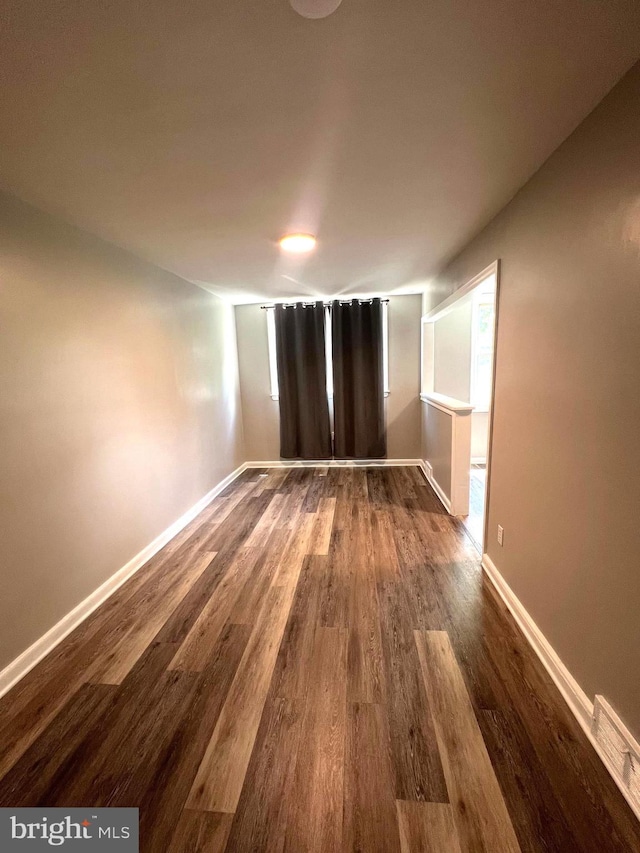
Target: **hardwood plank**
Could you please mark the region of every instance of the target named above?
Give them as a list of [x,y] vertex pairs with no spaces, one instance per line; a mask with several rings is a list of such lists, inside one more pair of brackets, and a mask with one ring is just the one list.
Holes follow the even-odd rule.
[[386,511],[379,510],[370,512],[371,535],[372,537],[371,548],[377,581],[397,581],[399,577],[399,566],[398,557],[393,536],[393,527],[390,514]]
[[231,825],[232,815],[222,813],[202,812],[186,809],[182,813],[172,838],[168,853],[224,853]]
[[348,511],[345,515],[344,526],[344,534],[342,540],[342,545],[344,557],[358,565],[371,566],[373,562],[371,526],[369,507],[365,501],[359,501],[353,498],[349,502]]
[[520,723],[513,714],[508,721],[503,713],[496,711],[480,711],[477,715],[482,734],[502,791],[523,853],[545,853],[550,850],[571,850],[574,843],[574,838],[542,764],[539,760]]
[[264,600],[270,586],[274,584],[283,564],[291,566],[297,569],[302,562],[306,548],[306,544],[314,523],[313,515],[301,513],[306,491],[291,492],[288,499],[281,509],[280,516],[265,545],[255,565],[254,573],[250,583],[245,584],[241,594],[237,599],[229,615],[229,621],[239,623],[253,625],[263,606]]
[[195,556],[193,560],[184,564],[181,574],[169,585],[162,590],[162,595],[154,597],[150,606],[143,612],[138,611],[136,620],[125,634],[85,675],[86,680],[93,683],[120,684],[135,664],[199,577],[217,555],[206,552]]
[[313,668],[315,675],[307,695],[294,777],[293,794],[289,799],[289,812],[284,850],[293,853],[340,850],[342,841],[346,695],[346,653],[347,635],[344,629],[318,628],[313,651]]
[[272,585],[278,585],[291,586],[291,582],[296,583],[304,560],[308,553],[310,540],[313,533],[315,522],[314,514],[308,513],[300,513],[298,522],[291,531],[273,575]]
[[439,576],[442,572],[442,567],[431,562],[430,557],[425,554],[420,563],[407,564],[402,559],[399,575],[400,580],[407,603],[407,616],[413,629],[428,630],[446,630],[449,626],[446,609],[441,596],[441,582]]
[[345,770],[343,849],[376,853],[393,853],[401,850],[396,813],[394,775],[390,757],[390,741],[385,710],[381,705],[355,703],[348,706]]
[[272,468],[267,471],[267,478],[264,485],[264,489],[274,489],[278,490],[282,488],[289,474],[290,469],[284,468]]
[[324,497],[319,500],[318,510],[315,514],[315,523],[310,538],[308,553],[319,555],[328,555],[335,511],[336,497]]
[[287,496],[276,492],[262,515],[258,520],[244,543],[244,547],[249,548],[255,548],[264,546],[268,540],[271,533],[278,522],[283,509],[287,501]]
[[315,513],[318,511],[320,499],[325,496],[326,481],[326,477],[321,477],[317,476],[317,472],[313,472],[316,474],[308,488],[302,507],[302,511]]
[[109,806],[127,780],[135,776],[137,770],[145,764],[147,749],[153,749],[154,733],[173,720],[191,686],[185,681],[168,683],[166,679],[166,666],[175,652],[173,645],[154,644],[147,651],[113,696],[113,700],[74,750],[54,773],[43,796],[49,806],[68,805]]
[[215,558],[199,580],[194,585],[159,633],[156,639],[165,642],[183,642],[211,597],[217,585],[221,582],[249,534],[268,506],[273,496],[272,492],[263,496],[249,498],[242,503],[232,518],[224,526],[224,535],[221,539],[221,547]]
[[[334,488],[336,504],[334,516],[334,531],[344,530],[349,524],[352,510],[352,498],[350,485],[343,478],[342,482],[338,479]],[[342,471],[338,471],[337,476],[338,478],[342,477]]]
[[211,504],[191,524],[192,533],[198,531],[204,526],[209,525],[218,525],[225,521],[237,506],[246,499],[254,495],[256,490],[256,483],[244,478],[242,474],[213,500]]
[[175,669],[185,671],[202,671],[207,664],[235,604],[245,585],[251,577],[260,553],[259,549],[243,548],[235,555],[222,579],[218,584],[169,665],[169,669]]
[[146,848],[152,851],[163,850],[172,834],[188,795],[203,755],[210,740],[230,687],[247,644],[250,632],[247,625],[228,625],[220,637],[205,669],[199,678],[191,702],[183,708],[179,723],[158,762],[154,772],[154,777],[144,796],[136,802],[140,809],[140,833]]
[[270,688],[270,696],[305,700],[310,680],[313,676],[313,651],[318,617],[321,587],[327,564],[327,557],[310,555],[305,557],[285,631],[276,662]]
[[[403,801],[397,801],[397,812],[400,836],[401,853],[462,853],[450,804]],[[477,848],[467,848],[472,851]]]
[[[421,538],[415,522],[415,514],[403,504],[394,504],[391,513],[394,540],[400,565],[405,567],[422,565],[425,559],[425,545]],[[436,558],[432,547],[427,546],[430,559],[434,563]]]
[[49,785],[61,766],[78,747],[98,719],[102,716],[113,699],[116,688],[109,685],[83,685],[70,699],[54,718],[50,724],[0,782],[0,807],[21,807],[43,805],[47,804],[46,796]]
[[184,565],[196,557],[197,550],[187,539],[178,550],[164,549],[116,592],[16,686],[4,699],[0,718],[0,741],[3,745],[0,761],[0,777],[6,772],[42,732],[72,695],[87,678],[87,674],[126,632],[138,624],[141,612],[160,596],[181,572]]
[[198,618],[226,574],[236,555],[236,550],[219,552],[216,556],[208,565],[183,598],[178,604],[155,637],[155,641],[180,645],[189,634]]
[[270,588],[229,692],[228,697],[200,766],[187,801],[188,807],[200,810],[235,812],[261,716],[301,567],[299,563],[282,572],[279,578],[288,580]]
[[[191,703],[197,680],[191,673],[164,673],[152,681],[141,671],[138,687],[138,699],[133,701],[129,692],[118,693],[110,708],[96,723],[61,772],[53,781],[47,793],[47,803],[61,806],[67,803],[101,806],[126,806],[139,803],[148,789],[156,782],[157,768],[176,728],[180,725],[182,710]],[[160,649],[166,667],[165,650],[169,656],[174,649]],[[146,684],[144,693],[139,689]]]
[[348,664],[348,700],[353,702],[382,703],[385,699],[385,679],[380,621],[380,616],[375,577],[371,565],[359,564],[354,567],[348,617],[349,631]]
[[370,505],[372,510],[388,510],[392,502],[390,492],[387,485],[387,472],[381,468],[372,468],[366,470],[367,484],[367,492],[369,497]]
[[392,748],[393,763],[396,777],[396,799],[438,802],[449,802],[437,740],[414,638],[409,626],[405,592],[399,584],[385,583],[378,586],[386,692]]
[[354,568],[350,560],[344,557],[342,550],[344,530],[334,530],[333,539],[330,548],[320,596],[320,604],[319,623],[325,627],[347,627],[349,619],[349,608],[352,585],[352,576]]
[[250,578],[235,601],[229,613],[228,619],[231,623],[250,625],[254,624],[263,606],[264,600],[284,553],[291,532],[286,529],[276,528],[272,533],[265,547],[257,551],[257,558]]
[[289,806],[296,793],[294,789],[294,775],[301,730],[303,701],[274,698],[267,702],[263,715],[251,759],[231,830],[228,846],[228,851],[260,851],[264,853],[280,853],[284,847]]
[[430,693],[433,718],[455,821],[463,850],[485,851],[489,853],[520,853],[520,847],[468,695],[447,634],[443,632],[416,632],[415,638],[426,688]]
[[392,483],[392,488],[395,494],[404,499],[416,499],[418,496],[416,482],[409,472],[411,469],[405,466],[392,466],[389,471],[389,477]]
[[277,524],[277,528],[285,528],[292,532],[295,529],[299,522],[303,520],[306,513],[304,508],[308,491],[310,487],[309,483],[306,484],[285,494],[286,499],[282,507],[282,511]]
[[[279,850],[436,849],[459,850],[447,835],[454,826],[461,851],[502,850],[486,837],[508,815],[523,853],[627,853],[640,848],[640,827],[556,689],[483,574],[461,524],[448,516],[416,470],[296,469],[245,473],[159,552],[0,701],[0,803],[8,805],[140,805],[142,849],[154,853],[171,849]],[[201,808],[184,810],[200,772],[220,799]],[[439,679],[425,678],[427,639],[447,636],[449,646],[434,653]],[[196,578],[190,577],[213,541],[221,548]],[[111,666],[121,684],[86,684],[92,672],[108,676]],[[331,534],[326,521],[333,503]],[[496,790],[503,799],[496,813]],[[496,778],[485,786],[483,773]]]
[[225,520],[215,525],[210,535],[202,544],[201,550],[220,552],[229,552],[242,546],[250,535],[276,494],[273,490],[266,490],[258,495],[243,499],[234,509],[242,506],[242,512],[231,511]]

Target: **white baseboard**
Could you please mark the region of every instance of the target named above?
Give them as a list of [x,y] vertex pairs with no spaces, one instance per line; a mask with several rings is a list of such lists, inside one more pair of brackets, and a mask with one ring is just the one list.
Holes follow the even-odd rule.
[[6,693],[123,584],[203,510],[209,503],[246,469],[247,465],[243,464],[220,482],[198,502],[88,596],[41,637],[0,672],[0,697]]
[[419,464],[428,482],[433,489],[441,503],[449,514],[451,514],[451,502],[435,479],[432,466],[428,461],[419,460]]
[[513,616],[516,622],[545,667],[569,706],[584,728],[590,729],[593,712],[593,705],[542,633],[487,554],[482,556],[482,565],[486,573]]
[[486,552],[482,558],[482,566],[487,576],[502,599],[525,637],[559,690],[565,701],[636,816],[640,820],[640,810],[632,798],[623,780],[615,771],[592,732],[592,725],[594,713],[594,704],[587,696],[538,627],[530,615],[501,574]]
[[423,462],[419,459],[374,459],[352,460],[332,459],[328,460],[284,460],[252,461],[246,462],[246,468],[288,468],[311,467],[399,467],[412,466],[421,467]]

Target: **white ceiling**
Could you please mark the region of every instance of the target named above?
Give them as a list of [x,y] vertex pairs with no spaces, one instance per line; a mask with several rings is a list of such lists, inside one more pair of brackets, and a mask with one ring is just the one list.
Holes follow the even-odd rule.
[[[489,221],[636,60],[640,51],[640,1],[628,0],[344,0],[334,16],[308,21],[293,13],[287,0],[44,0],[3,0],[0,12],[0,186],[163,267],[241,301],[262,297],[416,290]],[[301,262],[282,260],[274,241],[291,229],[318,233],[317,253]]]

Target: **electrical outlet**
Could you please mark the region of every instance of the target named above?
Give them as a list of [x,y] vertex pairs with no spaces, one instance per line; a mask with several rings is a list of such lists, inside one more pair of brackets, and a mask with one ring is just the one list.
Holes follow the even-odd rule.
[[497,540],[499,545],[503,547],[504,528],[500,525],[498,525],[497,530]]

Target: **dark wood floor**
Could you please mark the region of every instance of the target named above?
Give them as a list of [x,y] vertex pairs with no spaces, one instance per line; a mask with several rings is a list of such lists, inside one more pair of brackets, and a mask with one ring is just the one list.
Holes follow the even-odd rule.
[[319,851],[404,851],[424,853],[640,851],[640,827],[551,682],[482,575],[477,554],[460,524],[446,515],[417,469],[301,469],[247,472],[0,701],[0,806],[139,806],[142,851]]

